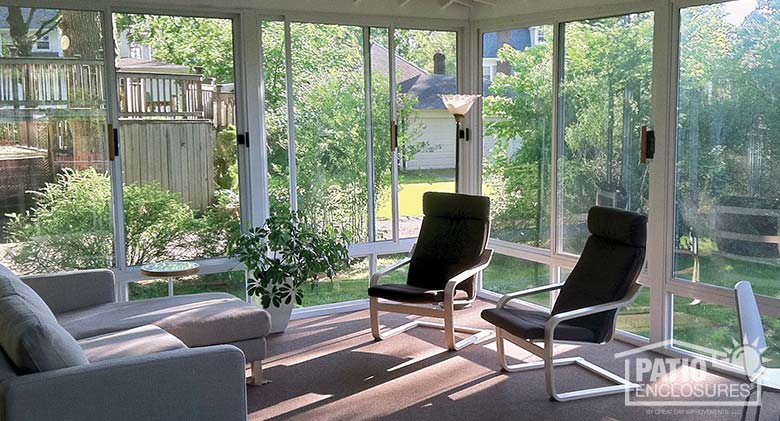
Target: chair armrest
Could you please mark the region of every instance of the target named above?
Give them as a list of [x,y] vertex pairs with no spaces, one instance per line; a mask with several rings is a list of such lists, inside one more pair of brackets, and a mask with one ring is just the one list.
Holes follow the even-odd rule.
[[370,281],[370,287],[374,286],[379,285],[380,278],[392,272],[397,270],[410,263],[411,259],[409,256],[396,262],[382,270],[376,272],[371,276]]
[[449,299],[451,300],[454,295],[455,289],[459,284],[477,274],[486,268],[490,264],[493,254],[493,249],[485,249],[480,257],[480,259],[477,264],[457,274],[448,281],[445,287],[445,300]]
[[245,420],[247,412],[244,356],[240,350],[232,346],[215,346],[164,352],[145,356],[106,361],[58,370],[21,376],[0,384],[0,395],[6,421],[57,419],[88,420],[195,419]]
[[508,302],[521,297],[538,294],[538,293],[547,292],[559,289],[563,287],[565,283],[556,283],[532,288],[516,292],[506,294],[501,298],[497,304],[497,308],[503,308]]
[[101,269],[26,276],[21,277],[22,281],[28,285],[39,295],[55,314],[116,301],[116,289],[113,271]]
[[641,291],[641,286],[631,297],[616,301],[609,302],[598,305],[572,310],[554,315],[548,320],[545,326],[545,344],[549,343],[551,344],[554,337],[554,330],[561,322],[586,316],[610,311],[617,310],[630,304],[636,299]]

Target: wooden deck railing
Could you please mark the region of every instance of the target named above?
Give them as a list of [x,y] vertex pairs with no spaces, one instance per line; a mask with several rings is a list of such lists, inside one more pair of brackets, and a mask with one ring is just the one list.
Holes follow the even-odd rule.
[[62,58],[57,59],[45,58],[0,58],[0,106],[10,106],[16,109],[24,108],[53,107],[87,108],[104,103],[104,68],[103,61]]
[[[104,61],[63,58],[0,58],[0,108],[11,108],[15,110],[57,110],[61,115],[63,110],[88,108],[105,109],[106,97],[104,90]],[[118,70],[116,74],[120,118],[141,119],[145,118],[164,119],[209,119],[217,129],[235,123],[235,96],[233,92],[225,92],[219,84],[205,84],[203,76],[199,74],[132,72]]]

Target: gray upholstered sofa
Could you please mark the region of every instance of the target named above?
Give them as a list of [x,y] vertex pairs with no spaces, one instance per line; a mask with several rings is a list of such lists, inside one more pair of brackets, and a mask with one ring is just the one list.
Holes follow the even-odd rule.
[[253,380],[261,380],[260,361],[265,355],[271,319],[266,312],[228,294],[214,293],[179,296],[128,302],[117,302],[113,272],[98,270],[19,278],[0,264],[0,420],[76,419],[80,420],[197,419],[242,420],[246,418],[246,363],[252,363]]

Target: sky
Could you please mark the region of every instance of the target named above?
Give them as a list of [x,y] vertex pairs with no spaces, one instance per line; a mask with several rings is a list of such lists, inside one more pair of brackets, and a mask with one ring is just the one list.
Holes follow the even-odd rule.
[[727,13],[726,20],[730,23],[736,26],[739,26],[747,15],[756,8],[757,2],[756,0],[740,0],[738,1],[728,2],[723,4],[724,9]]

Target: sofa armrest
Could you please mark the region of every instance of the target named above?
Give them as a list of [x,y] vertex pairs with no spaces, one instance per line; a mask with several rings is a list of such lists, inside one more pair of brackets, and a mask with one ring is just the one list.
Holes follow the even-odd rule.
[[10,421],[63,419],[74,420],[111,420],[116,421],[170,419],[203,420],[246,420],[247,411],[244,355],[238,348],[227,345],[169,351],[145,356],[106,361],[82,366],[21,376],[0,384],[1,419]]
[[21,277],[22,281],[28,285],[39,295],[55,314],[116,301],[116,289],[113,271],[101,269],[26,276]]

